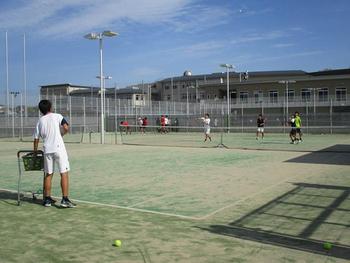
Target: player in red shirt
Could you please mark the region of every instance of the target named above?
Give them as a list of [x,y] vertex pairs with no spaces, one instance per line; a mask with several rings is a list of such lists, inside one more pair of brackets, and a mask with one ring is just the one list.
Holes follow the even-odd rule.
[[123,131],[124,130],[127,135],[128,133],[131,134],[130,125],[129,127],[128,121],[123,121],[119,124],[123,127]]
[[144,117],[143,120],[143,126],[142,124],[143,128],[142,126],[143,130],[143,133],[145,133],[146,129],[147,124],[148,126],[148,121],[147,117]]
[[160,120],[161,124],[161,133],[166,133],[165,124],[165,117],[166,116],[162,115]]

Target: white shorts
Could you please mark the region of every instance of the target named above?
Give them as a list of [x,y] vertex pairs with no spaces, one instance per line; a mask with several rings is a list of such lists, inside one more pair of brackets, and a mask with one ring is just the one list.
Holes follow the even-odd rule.
[[264,133],[264,127],[258,127],[257,130],[257,132]]
[[204,131],[205,134],[209,135],[210,133],[210,128],[205,128]]
[[67,154],[66,152],[57,152],[53,153],[50,153],[44,154],[44,169],[45,173],[50,174],[51,174],[54,172],[55,164],[56,162],[58,164],[59,172],[62,173],[68,172],[70,169],[70,167]]

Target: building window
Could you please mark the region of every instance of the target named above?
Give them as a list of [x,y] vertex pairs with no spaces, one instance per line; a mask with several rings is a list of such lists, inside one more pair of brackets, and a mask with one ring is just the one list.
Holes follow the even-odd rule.
[[186,93],[182,93],[181,96],[182,100],[186,100],[187,98],[187,94]]
[[278,101],[278,91],[272,90],[274,91],[269,91],[269,97],[270,103],[277,103]]
[[167,84],[165,87],[165,90],[168,90],[169,88],[169,86]]
[[184,83],[182,86],[183,90],[185,87]]
[[210,94],[207,94],[207,98],[209,101],[210,97]]
[[259,103],[263,102],[263,92],[261,91],[255,91],[254,94],[254,99],[255,103]]
[[328,88],[321,88],[319,89],[318,90],[318,101],[328,101]]
[[233,91],[230,93],[231,103],[236,104],[237,102],[237,91]]
[[167,99],[168,101],[171,100],[171,95],[167,95]]
[[336,88],[336,101],[346,101],[346,96],[347,91],[345,87],[340,87],[342,88]]
[[177,89],[177,85],[175,85],[174,84],[173,89]]
[[137,101],[139,100],[139,95],[135,95],[136,102]]
[[295,97],[295,91],[294,90],[290,90],[289,88],[288,93],[288,102],[293,102]]
[[248,103],[248,92],[243,91],[245,92],[240,92],[240,102],[243,103]]
[[310,102],[311,100],[311,91],[308,87],[308,89],[302,89],[301,92],[301,98],[303,102]]
[[205,99],[205,93],[204,92],[200,92],[200,99]]

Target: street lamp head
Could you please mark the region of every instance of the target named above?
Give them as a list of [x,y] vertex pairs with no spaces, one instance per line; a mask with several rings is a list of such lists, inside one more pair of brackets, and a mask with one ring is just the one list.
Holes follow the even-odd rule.
[[107,31],[103,31],[102,35],[104,36],[111,37],[118,36],[119,34],[119,33],[108,30]]
[[95,40],[100,39],[100,34],[98,33],[93,32],[88,34],[87,34],[83,37],[90,40]]
[[232,69],[234,66],[230,64],[220,64],[221,67],[230,68]]
[[[112,77],[110,76],[102,76],[102,79],[112,79]],[[100,79],[101,77],[100,76],[96,76],[96,78]]]

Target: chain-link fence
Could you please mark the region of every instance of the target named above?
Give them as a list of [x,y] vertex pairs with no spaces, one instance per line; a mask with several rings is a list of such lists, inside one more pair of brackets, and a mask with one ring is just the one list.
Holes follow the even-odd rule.
[[[160,125],[160,115],[167,115],[171,126],[179,126],[192,127],[199,126],[198,118],[207,113],[211,116],[211,127],[226,127],[233,131],[246,132],[252,131],[256,126],[257,115],[261,113],[266,120],[266,127],[274,127],[273,132],[285,132],[288,127],[288,120],[291,114],[298,110],[301,116],[304,133],[349,133],[350,105],[349,101],[338,101],[331,97],[326,101],[304,101],[300,98],[296,98],[287,104],[282,99],[271,102],[268,98],[257,103],[248,101],[237,102],[232,100],[228,114],[226,101],[177,102],[165,101],[140,101],[106,98],[105,103],[105,132],[116,132],[119,128],[121,121],[127,121],[132,126],[138,125],[138,117],[147,117],[149,126]],[[43,97],[52,101],[53,111],[62,114],[70,123],[71,134],[97,133],[101,132],[101,99],[96,97],[51,96]],[[25,109],[21,103],[14,104],[10,109],[6,109],[0,112],[0,138],[7,138],[22,139],[31,136],[40,114],[36,105],[29,106]]]

